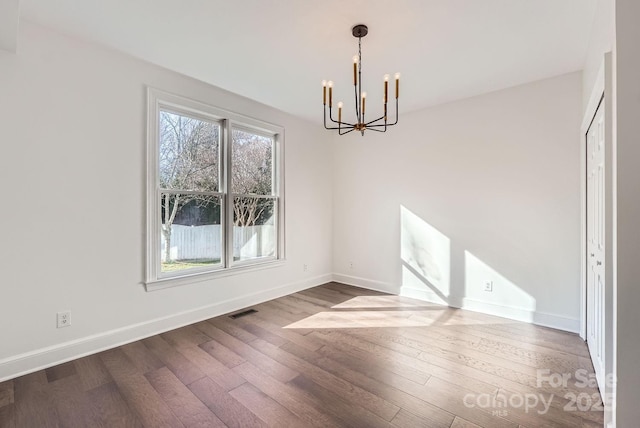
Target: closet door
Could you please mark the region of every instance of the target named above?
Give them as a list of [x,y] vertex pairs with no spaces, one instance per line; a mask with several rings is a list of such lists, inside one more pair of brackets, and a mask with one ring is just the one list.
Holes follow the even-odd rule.
[[604,349],[605,343],[604,332],[605,304],[605,235],[605,209],[605,185],[604,181],[605,155],[604,102],[601,102],[586,135],[587,153],[587,252],[587,341],[599,386],[604,385]]

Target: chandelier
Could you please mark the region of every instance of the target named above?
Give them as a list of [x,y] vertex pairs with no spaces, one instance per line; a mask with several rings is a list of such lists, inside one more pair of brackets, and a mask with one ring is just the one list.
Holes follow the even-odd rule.
[[[367,93],[362,91],[362,66],[361,43],[362,38],[368,34],[368,26],[361,24],[353,26],[352,30],[353,36],[358,38],[358,55],[353,57],[353,79],[355,98],[355,108],[356,118],[355,123],[343,122],[342,117],[343,102],[337,102],[338,114],[337,121],[333,118],[332,111],[332,104],[333,82],[322,80],[323,93],[324,127],[330,130],[338,130],[338,135],[343,135],[355,130],[360,131],[363,136],[366,129],[379,132],[386,132],[387,127],[398,124],[398,109],[399,83],[400,73],[395,73],[395,121],[389,124],[387,116],[389,74],[384,75],[384,86],[383,115],[375,119],[365,122],[366,100]],[[327,86],[329,94],[328,100],[329,120],[329,127],[327,123]]]

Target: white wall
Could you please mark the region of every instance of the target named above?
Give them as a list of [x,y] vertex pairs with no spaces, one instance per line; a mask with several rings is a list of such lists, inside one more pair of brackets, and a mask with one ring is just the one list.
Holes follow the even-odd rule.
[[638,262],[640,254],[640,169],[638,165],[640,158],[640,80],[640,53],[638,46],[640,31],[637,20],[640,15],[640,3],[635,0],[616,0],[615,20],[616,44],[614,52],[614,102],[615,114],[614,133],[615,189],[616,211],[615,215],[616,267],[614,274],[616,306],[615,310],[617,391],[616,426],[621,428],[637,426],[640,419],[640,407],[637,402],[640,395],[640,371],[637,366],[640,359],[640,335],[637,330],[640,325],[640,266]]
[[[368,133],[364,139],[357,133],[334,138],[334,268],[337,280],[433,300],[576,331],[579,326],[580,270],[579,141],[582,87],[581,73],[573,73],[401,116],[399,126],[383,134]],[[483,291],[484,280],[493,280],[493,293]]]
[[[325,133],[318,127],[252,101],[138,60],[22,22],[19,55],[0,51],[0,128],[1,132],[0,179],[2,186],[2,229],[0,251],[0,326],[0,379],[100,348],[177,326],[330,280],[331,266],[332,194],[329,164],[332,160]],[[286,221],[287,263],[281,267],[147,293],[143,288],[145,240],[145,170],[146,84],[285,127]],[[71,310],[72,327],[55,329],[56,311]],[[302,263],[310,267],[303,273]]]
[[0,49],[6,50],[10,52],[16,52],[17,47],[17,43],[19,20],[19,0],[2,0],[0,3]]

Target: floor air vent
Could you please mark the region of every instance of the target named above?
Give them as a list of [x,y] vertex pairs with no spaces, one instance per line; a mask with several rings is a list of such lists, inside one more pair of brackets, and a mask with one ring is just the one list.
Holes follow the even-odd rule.
[[258,311],[253,309],[249,309],[247,310],[233,314],[229,316],[230,318],[235,319],[249,315],[257,312]]

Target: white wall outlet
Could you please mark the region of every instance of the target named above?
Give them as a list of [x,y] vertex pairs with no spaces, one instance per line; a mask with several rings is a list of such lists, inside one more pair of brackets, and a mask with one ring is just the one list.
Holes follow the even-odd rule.
[[484,291],[488,292],[492,292],[493,290],[493,282],[490,280],[488,280],[484,282]]
[[306,272],[308,271],[308,266],[307,264],[303,264],[303,271]]
[[70,311],[65,311],[63,312],[58,312],[57,315],[57,328],[61,328],[66,327],[71,325],[71,321],[70,317],[71,313]]

